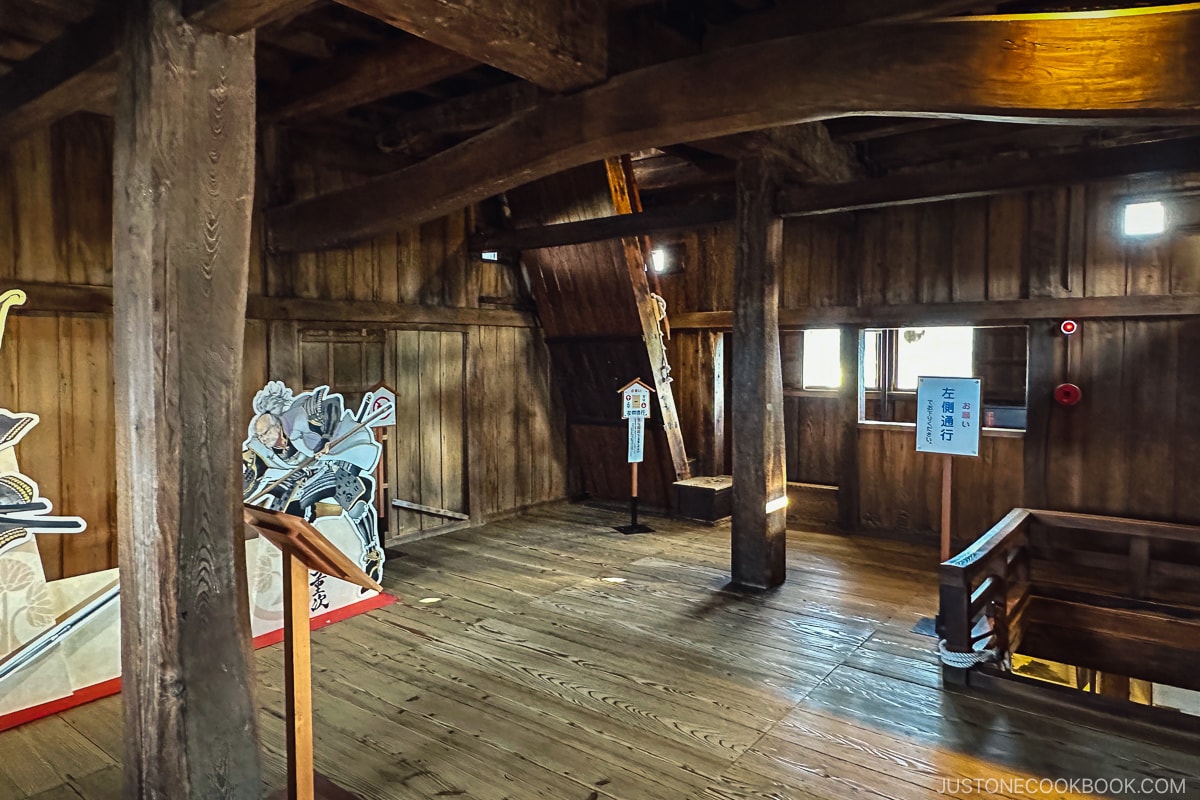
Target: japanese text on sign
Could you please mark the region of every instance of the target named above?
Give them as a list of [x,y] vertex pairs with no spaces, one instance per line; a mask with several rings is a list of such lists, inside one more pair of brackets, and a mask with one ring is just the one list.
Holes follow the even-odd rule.
[[623,398],[623,418],[644,418],[649,417],[650,410],[649,391],[641,386],[635,384],[624,391]]
[[922,452],[977,456],[979,451],[979,439],[981,427],[981,383],[979,379],[959,378],[921,377],[918,382],[917,399],[918,412],[916,450]]
[[630,417],[628,421],[628,463],[641,463],[643,459],[644,429],[644,417]]

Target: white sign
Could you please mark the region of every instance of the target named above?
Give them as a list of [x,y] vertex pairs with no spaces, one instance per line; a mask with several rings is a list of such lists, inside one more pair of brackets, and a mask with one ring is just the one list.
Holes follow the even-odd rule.
[[971,456],[978,456],[980,433],[983,423],[981,399],[981,380],[972,378],[919,377],[917,400],[916,451],[923,452]]
[[623,418],[648,418],[650,414],[650,393],[648,389],[636,383],[627,387],[623,393]]
[[396,396],[388,387],[381,385],[370,392],[364,402],[367,404],[365,419],[370,419],[369,427],[374,428],[392,426],[396,425]]
[[628,463],[641,463],[643,459],[644,427],[644,417],[639,416],[629,417],[628,424]]

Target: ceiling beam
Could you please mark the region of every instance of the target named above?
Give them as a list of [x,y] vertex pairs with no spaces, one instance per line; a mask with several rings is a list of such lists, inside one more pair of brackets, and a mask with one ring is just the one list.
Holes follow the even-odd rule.
[[603,0],[525,0],[518,2],[503,0],[336,0],[341,4],[371,16],[475,60],[511,73],[551,91],[567,91],[603,81],[607,75],[607,8]]
[[1085,124],[1200,119],[1200,71],[1194,70],[1200,33],[1200,6],[1118,16],[1060,15],[1030,19],[1002,18],[874,26],[771,41],[670,62],[612,78],[601,86],[549,101],[455,147],[405,169],[341,191],[278,208],[269,213],[270,245],[280,251],[314,250],[364,239],[433,219],[516,186],[592,161],[652,147],[852,114],[916,114],[954,118],[991,118]]
[[[937,202],[1122,177],[1200,169],[1200,137],[1188,139],[1099,149],[1034,159],[1003,159],[975,168],[910,173],[850,183],[819,186],[793,186],[782,190],[775,209],[783,216],[807,216],[900,205]],[[726,200],[711,203],[657,209],[634,215],[626,215],[477,235],[469,243],[473,250],[525,250],[688,229],[729,222],[733,219],[732,205]]]
[[[1112,319],[1195,316],[1200,313],[1200,296],[1193,295],[1132,296],[1047,298],[869,306],[836,306],[781,309],[779,313],[780,329],[793,330],[849,324],[895,327],[914,325],[951,325],[1018,324],[1037,319]],[[674,313],[671,320],[672,329],[730,329],[733,321],[733,311]]]
[[652,233],[661,234],[728,222],[733,219],[734,205],[732,199],[688,206],[671,207],[573,222],[562,223],[475,235],[468,240],[468,247],[472,252],[522,250],[530,250],[639,236]]
[[512,81],[405,113],[392,121],[388,127],[388,136],[396,136],[402,139],[422,134],[472,134],[495,126],[515,115],[529,110],[546,97],[541,90],[525,81]]
[[[119,10],[120,4],[110,3],[108,8],[102,7],[92,16],[68,28],[65,32],[13,67],[12,71],[0,77],[0,147],[78,111],[89,108],[97,96],[107,97],[115,94],[117,61],[123,14]],[[192,0],[185,10],[188,20],[228,34],[239,34],[262,24],[288,18],[313,5],[313,0]]]
[[71,26],[60,36],[49,42],[28,58],[16,64],[12,71],[0,77],[0,147],[86,107],[96,95],[113,96],[116,88],[117,44],[122,24],[119,14],[102,13]]
[[834,141],[822,121],[739,134],[733,136],[690,142],[690,146],[737,161],[750,157],[770,156],[793,180],[820,183],[846,182],[864,176],[864,171],[856,156],[853,146]]
[[746,15],[730,25],[715,29],[705,38],[704,49],[723,49],[785,36],[790,36],[870,23],[905,21],[964,13],[988,5],[977,0],[846,0],[842,2],[829,2],[825,0],[796,1],[775,6],[768,11]]
[[782,216],[809,216],[891,206],[944,201],[1034,189],[1042,187],[1164,172],[1200,169],[1200,137],[1169,141],[1104,148],[1033,159],[1005,158],[972,168],[894,174],[878,179],[856,183],[815,187],[809,186],[791,186],[781,192],[777,209]]
[[231,35],[238,35],[268,24],[285,22],[321,4],[321,0],[184,0],[184,12],[188,21],[214,31]]
[[477,62],[425,40],[413,37],[398,44],[316,65],[291,81],[292,92],[272,100],[264,99],[261,117],[266,122],[283,123],[332,115],[353,107],[417,89],[459,74],[477,66]]

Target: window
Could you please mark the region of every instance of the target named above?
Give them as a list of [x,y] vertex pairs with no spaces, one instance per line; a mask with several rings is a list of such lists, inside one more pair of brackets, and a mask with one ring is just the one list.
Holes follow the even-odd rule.
[[896,339],[896,366],[893,388],[898,391],[916,391],[919,376],[959,377],[971,377],[973,373],[973,327],[931,327],[927,328],[901,328]]
[[883,346],[884,332],[880,330],[868,330],[864,332],[863,353],[863,378],[864,388],[868,391],[878,391],[881,386],[881,377],[883,370],[881,369],[880,358]]
[[988,427],[1023,428],[1026,397],[1027,331],[1024,326],[987,327],[976,328],[968,327],[931,326],[921,327],[865,330],[862,361],[863,377],[863,420],[910,423],[915,421],[915,391],[919,376],[979,377],[983,382],[985,422]]
[[1166,227],[1166,211],[1163,203],[1159,201],[1129,203],[1124,206],[1123,223],[1123,231],[1126,236],[1151,236],[1163,233]]
[[804,330],[803,347],[803,381],[802,385],[804,389],[835,389],[841,386],[842,379],[840,359],[840,329]]

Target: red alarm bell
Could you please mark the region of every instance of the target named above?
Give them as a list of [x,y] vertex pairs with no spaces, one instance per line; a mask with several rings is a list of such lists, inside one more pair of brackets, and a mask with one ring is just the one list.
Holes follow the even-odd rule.
[[1082,398],[1082,391],[1078,385],[1071,383],[1064,383],[1057,386],[1054,391],[1054,399],[1061,405],[1065,407],[1070,407],[1078,404]]
[[1063,334],[1069,336],[1075,333],[1079,328],[1078,323],[1073,320],[1065,320],[1060,324],[1060,329]]

